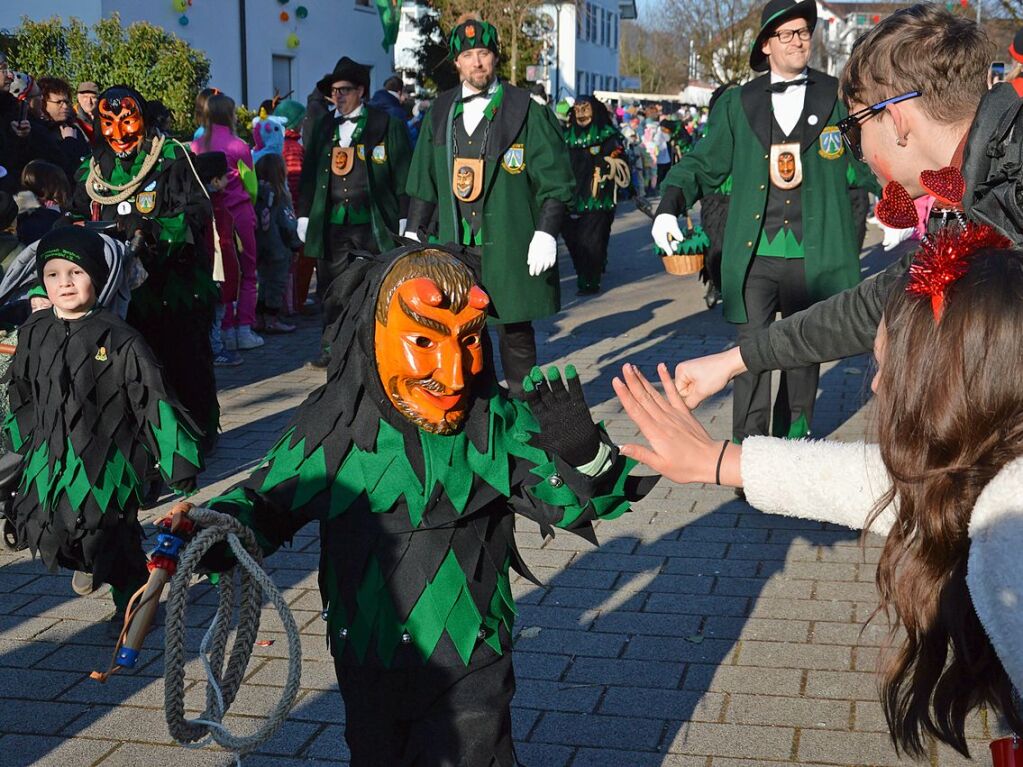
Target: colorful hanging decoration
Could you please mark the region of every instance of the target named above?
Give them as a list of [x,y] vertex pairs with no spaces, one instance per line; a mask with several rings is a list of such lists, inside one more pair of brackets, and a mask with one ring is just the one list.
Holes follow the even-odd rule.
[[[291,30],[285,40],[286,47],[290,49],[298,48],[300,44],[300,39],[297,32],[298,28],[298,21],[308,18],[309,12],[307,7],[303,5],[298,5],[293,14],[285,10],[281,10],[278,15],[279,21],[284,24],[290,24]],[[279,5],[283,6],[288,4],[291,0],[278,0]]]
[[400,13],[402,0],[375,0],[377,9],[379,14],[384,33],[382,44],[385,51],[389,50],[394,43],[397,37],[400,20]]
[[188,10],[192,7],[193,0],[172,0],[171,3],[172,10],[176,13],[182,14],[178,18],[179,25],[183,27],[188,26],[190,20],[187,14]]

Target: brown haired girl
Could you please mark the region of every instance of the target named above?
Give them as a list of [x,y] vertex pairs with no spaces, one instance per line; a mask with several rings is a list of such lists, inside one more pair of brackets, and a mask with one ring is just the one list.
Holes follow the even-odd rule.
[[945,230],[924,245],[913,264],[907,289],[892,292],[874,346],[879,369],[871,385],[876,394],[879,444],[796,441],[757,437],[738,445],[713,441],[683,403],[665,366],[658,367],[668,398],[661,397],[633,366],[623,368],[625,381],[613,382],[620,401],[652,446],[626,445],[621,450],[677,482],[710,482],[744,488],[748,503],[762,511],[827,521],[887,535],[877,574],[881,611],[895,616],[881,664],[881,700],[895,746],[918,758],[926,754],[926,735],[935,737],[968,756],[964,719],[983,703],[1000,714],[1013,732],[1023,736],[1019,691],[1023,685],[1023,475],[1023,251],[1005,249],[1010,242],[989,229],[970,224],[965,230]]

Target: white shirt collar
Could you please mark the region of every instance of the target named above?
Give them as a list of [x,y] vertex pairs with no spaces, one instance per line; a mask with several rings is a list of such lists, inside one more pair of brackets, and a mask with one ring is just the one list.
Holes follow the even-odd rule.
[[360,103],[356,108],[349,113],[342,116],[336,106],[332,108],[332,112],[335,117],[342,117],[347,119],[349,118],[358,117],[361,113],[363,109],[363,105]]
[[[794,77],[788,78],[776,73],[772,70],[770,73],[770,83],[775,83],[790,80],[800,79],[808,76],[808,68],[805,68],[802,73]],[[805,84],[798,86],[792,86],[795,87],[805,87]]]
[[[481,93],[466,82],[461,83],[461,94],[462,98]],[[488,87],[486,93],[491,96],[496,91],[498,84],[498,80],[495,78]]]

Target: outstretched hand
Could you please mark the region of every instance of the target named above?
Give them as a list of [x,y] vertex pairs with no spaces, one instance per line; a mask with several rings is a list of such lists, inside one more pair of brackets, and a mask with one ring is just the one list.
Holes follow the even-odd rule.
[[598,454],[601,442],[599,430],[593,421],[582,390],[581,384],[574,366],[567,365],[563,380],[559,370],[553,366],[548,369],[546,379],[539,367],[534,367],[529,375],[523,380],[524,398],[540,426],[540,432],[536,438],[537,444],[546,451],[557,455],[572,467],[581,467],[591,462]]
[[[650,444],[650,448],[635,443],[621,446],[621,453],[637,460],[672,480],[679,483],[700,482],[713,483],[716,479],[718,459],[722,449],[722,443],[712,438],[692,414],[680,395],[666,366],[662,363],[658,367],[658,373],[667,396],[661,395],[634,365],[627,364],[622,367],[622,379],[615,377],[613,387],[627,414]],[[731,447],[729,464],[737,463],[737,447]],[[734,476],[730,465],[728,473],[722,473],[722,479]]]

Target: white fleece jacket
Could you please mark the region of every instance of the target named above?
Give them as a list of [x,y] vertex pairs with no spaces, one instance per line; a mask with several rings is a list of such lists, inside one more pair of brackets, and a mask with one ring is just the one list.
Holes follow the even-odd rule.
[[[876,444],[781,439],[766,437],[750,437],[743,442],[741,470],[747,502],[761,511],[839,524],[861,530],[871,509],[891,484]],[[1005,466],[982,491],[970,517],[967,583],[976,611],[1005,670],[1017,691],[1023,691],[1023,457]],[[871,527],[871,531],[885,536],[895,520],[895,509],[889,505]]]

